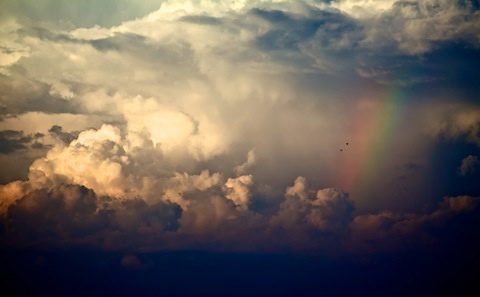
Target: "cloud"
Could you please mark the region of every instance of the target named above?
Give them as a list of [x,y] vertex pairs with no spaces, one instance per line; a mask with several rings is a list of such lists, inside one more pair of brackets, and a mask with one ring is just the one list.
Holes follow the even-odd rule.
[[441,203],[434,210],[429,213],[425,214],[382,212],[375,214],[360,215],[355,217],[351,224],[352,235],[353,243],[352,248],[371,252],[403,248],[408,249],[415,247],[420,243],[429,245],[437,243],[440,240],[451,237],[455,233],[465,227],[464,233],[470,235],[468,228],[476,228],[475,223],[465,226],[461,223],[457,225],[455,221],[462,217],[475,217],[478,213],[479,199],[474,197],[466,196],[459,196],[455,197],[445,197]]
[[253,150],[248,151],[247,158],[247,160],[243,163],[235,167],[235,172],[238,176],[239,175],[246,173],[250,168],[256,164],[256,160],[255,149],[251,149]]
[[[463,93],[443,94],[438,85],[453,90],[461,89],[470,81],[475,82],[476,72],[464,68],[474,62],[447,53],[451,43],[475,53],[478,42],[478,8],[473,2],[437,0],[419,1],[166,1],[135,4],[131,1],[98,4],[93,2],[60,4],[53,13],[51,0],[31,5],[23,1],[1,3],[10,17],[2,22],[0,33],[0,159],[1,163],[0,210],[6,230],[3,238],[12,243],[29,243],[28,234],[37,244],[89,244],[116,249],[148,250],[194,248],[246,250],[329,248],[346,243],[368,245],[368,238],[386,245],[392,233],[415,239],[426,226],[469,212],[475,198],[452,198],[427,215],[403,211],[408,200],[416,210],[432,199],[428,194],[432,169],[429,152],[439,139],[463,139],[480,145],[478,108],[463,97]],[[96,10],[81,20],[70,12]],[[340,154],[337,145],[350,141],[349,149]],[[409,186],[414,194],[400,192],[394,189]],[[450,68],[459,70],[449,77]]]
[[316,230],[321,232],[334,234],[338,235],[346,231],[353,214],[353,202],[349,199],[348,194],[338,189],[330,188],[313,191],[308,188],[307,182],[304,177],[297,177],[292,187],[288,187],[285,195],[286,199],[280,206],[278,213],[272,219],[273,226],[283,228],[290,231],[290,229],[304,232],[309,229]]
[[149,234],[160,235],[164,232],[177,229],[177,221],[181,212],[179,208],[175,205],[159,203],[148,205],[141,199],[135,199],[119,202],[107,197],[98,196],[90,189],[76,185],[63,184],[57,187],[36,189],[23,196],[10,206],[3,222],[5,232],[2,237],[5,243],[17,246],[27,245],[32,246],[90,245],[108,247],[113,245],[117,248],[130,246],[132,243],[122,242],[126,237],[131,239],[135,248],[140,248],[144,242],[150,242]]
[[475,6],[470,2],[439,0],[417,1],[347,1],[334,1],[333,6],[359,20],[364,24],[365,36],[361,43],[363,46],[373,47],[393,45],[402,52],[413,55],[426,53],[432,50],[438,43],[450,40],[471,40],[478,44],[478,31],[479,21]]
[[4,216],[8,212],[8,208],[12,205],[19,199],[23,197],[23,196],[31,190],[29,184],[21,181],[16,181],[5,185],[0,185],[0,216]]
[[46,157],[35,161],[30,168],[30,179],[33,183],[48,184],[60,184],[64,182],[84,185],[95,190],[100,194],[117,196],[127,191],[132,185],[122,171],[122,168],[128,164],[129,160],[121,144],[120,131],[115,127],[104,125],[100,130],[86,130],[79,134],[78,138],[66,146],[58,146],[48,152]]
[[480,110],[475,106],[449,105],[436,108],[436,112],[432,113],[431,131],[436,134],[450,139],[463,139],[480,146]]
[[463,176],[467,175],[476,171],[477,166],[479,165],[479,161],[477,156],[472,155],[468,155],[463,159],[459,168],[458,169],[460,174]]
[[56,137],[62,141],[66,144],[68,144],[72,141],[77,138],[79,133],[77,132],[70,133],[66,132],[64,132],[62,127],[57,125],[53,125],[48,131],[48,132]]
[[248,204],[250,203],[251,195],[249,188],[253,183],[253,179],[252,175],[243,175],[236,178],[229,178],[225,184],[227,191],[226,197],[234,202],[238,207],[243,208],[248,208]]
[[33,191],[27,194],[10,207],[6,215],[5,226],[7,241],[11,240],[16,244],[20,245],[25,244],[41,245],[46,243],[55,244],[70,240],[80,242],[85,235],[99,226],[103,224],[103,218],[101,214],[96,214],[96,198],[94,192],[88,189],[80,186],[63,185],[59,187],[51,190],[42,189]]
[[[88,245],[117,250],[149,251],[154,250],[196,248],[219,250],[239,250],[248,251],[293,249],[308,250],[333,250],[357,253],[394,250],[426,245],[448,238],[450,232],[462,227],[463,223],[450,230],[451,223],[478,212],[478,199],[470,196],[447,197],[431,212],[423,214],[384,211],[366,214],[355,214],[354,203],[344,191],[332,188],[312,190],[304,177],[297,177],[292,186],[286,189],[284,198],[273,213],[252,211],[249,207],[256,191],[250,175],[230,178],[224,183],[222,175],[205,171],[198,175],[177,174],[166,181],[162,190],[157,189],[155,193],[164,195],[155,200],[145,200],[144,196],[132,193],[122,198],[99,194],[83,185],[64,182],[57,185],[32,179],[26,182],[14,182],[0,187],[1,205],[2,243],[14,246],[35,246],[40,247]],[[103,137],[109,133],[103,129]],[[102,136],[96,135],[98,141]]]
[[24,135],[23,131],[5,130],[0,132],[0,153],[7,154],[19,150],[26,149],[28,144],[32,141],[32,137]]
[[121,265],[126,268],[129,269],[137,270],[142,268],[143,266],[142,262],[140,260],[137,256],[133,255],[126,255],[122,257],[121,261]]

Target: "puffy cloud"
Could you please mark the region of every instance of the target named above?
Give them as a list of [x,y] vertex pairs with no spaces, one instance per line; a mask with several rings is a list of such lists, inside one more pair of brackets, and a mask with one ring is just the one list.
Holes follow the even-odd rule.
[[80,133],[77,139],[66,146],[61,146],[55,147],[47,153],[46,157],[35,161],[30,168],[30,179],[32,183],[49,184],[73,183],[83,185],[93,189],[98,193],[115,196],[123,195],[128,189],[132,187],[132,183],[127,182],[128,177],[122,171],[122,167],[129,163],[129,159],[125,152],[121,142],[121,138],[119,129],[112,126],[104,125],[98,130],[87,130]]
[[[428,63],[437,49],[454,42],[469,49],[478,45],[478,8],[473,2],[437,0],[419,1],[342,0],[334,1],[159,1],[157,10],[150,4],[125,15],[71,20],[73,24],[62,24],[39,4],[31,5],[39,9],[37,17],[26,11],[20,14],[34,19],[1,20],[0,41],[0,148],[10,159],[0,172],[7,184],[0,186],[0,214],[5,218],[6,238],[14,242],[29,242],[22,232],[39,242],[91,243],[112,248],[130,248],[139,250],[196,247],[257,250],[289,246],[303,248],[333,245],[332,238],[348,241],[350,230],[357,237],[388,241],[388,234],[417,234],[425,225],[470,211],[471,198],[451,198],[430,214],[421,215],[390,212],[364,214],[369,202],[390,206],[405,199],[392,198],[391,180],[399,175],[391,169],[413,161],[422,164],[422,172],[411,178],[422,183],[418,175],[428,172],[427,149],[434,141],[424,138],[424,132],[449,138],[465,137],[469,141],[480,145],[478,108],[464,104],[452,105],[433,96],[420,105],[414,95],[397,98],[406,108],[384,106],[391,93],[400,94],[414,85],[420,89],[443,78],[430,74]],[[398,126],[394,126],[391,146],[396,154],[388,154],[366,194],[352,185],[368,161],[368,146],[375,142],[375,128],[385,123],[369,121],[379,113],[395,119],[398,111]],[[133,7],[133,2],[123,1],[118,4],[69,4],[73,7]],[[8,175],[4,171],[15,171],[21,158],[31,167],[22,174]],[[302,176],[283,192],[292,179],[301,174],[327,188],[310,187]],[[338,154],[338,145],[354,138],[348,151]],[[411,198],[417,207],[427,201],[422,192]],[[43,133],[42,141],[34,142],[36,132]],[[360,215],[354,217],[353,196]],[[7,11],[18,13],[8,1]],[[61,4],[59,14],[69,16]],[[457,60],[451,54],[444,64]],[[136,259],[126,257],[127,266]],[[419,128],[402,126],[403,121]],[[392,92],[385,84],[399,88]],[[34,21],[43,15],[46,22]],[[458,83],[446,80],[445,86]]]
[[249,151],[247,155],[247,160],[243,163],[235,167],[235,173],[238,175],[245,174],[250,168],[256,164],[256,159],[255,150],[253,149]]
[[184,194],[190,192],[199,191],[203,192],[219,186],[223,178],[219,173],[210,174],[209,170],[204,170],[198,175],[190,175],[186,173],[181,174],[177,173],[171,178],[168,181],[168,185],[163,196],[164,199],[181,205],[185,209],[189,207],[190,201],[184,198]]
[[[143,245],[151,242],[150,236],[155,236],[156,241],[165,232],[177,229],[177,221],[181,212],[178,206],[171,204],[158,203],[150,205],[139,199],[120,202],[112,200],[108,197],[99,197],[90,189],[76,185],[63,184],[49,189],[44,188],[31,191],[11,205],[2,222],[4,226],[3,241],[14,246],[23,245],[36,246],[81,245],[90,245],[119,248],[128,247],[133,244],[135,248],[139,248]],[[127,237],[133,242],[121,242]]]
[[430,116],[430,131],[434,134],[448,138],[453,139],[463,138],[470,142],[480,145],[480,110],[474,106],[456,105],[438,106]]
[[33,182],[14,182],[0,187],[1,205],[2,242],[15,246],[93,245],[111,249],[125,249],[138,251],[193,248],[243,250],[313,249],[364,252],[396,249],[427,244],[441,240],[449,235],[451,223],[478,210],[478,199],[469,196],[447,197],[435,210],[426,214],[383,212],[353,215],[354,205],[345,192],[332,188],[313,190],[309,187],[305,178],[299,176],[285,192],[285,198],[274,213],[253,212],[248,208],[251,196],[251,176],[230,177],[224,185],[221,174],[204,171],[197,175],[177,174],[164,185],[162,200],[146,201],[141,195],[124,199],[98,194],[82,185],[73,185],[66,182],[51,186],[45,184],[41,187]]
[[253,179],[252,175],[243,175],[236,178],[230,178],[226,181],[225,186],[227,190],[225,191],[227,192],[226,197],[234,202],[238,207],[243,208],[248,208],[248,204],[250,203],[251,195],[249,188],[253,183]]
[[293,185],[286,190],[286,200],[280,206],[278,214],[272,218],[272,224],[281,226],[286,229],[295,228],[312,228],[319,231],[338,235],[346,231],[354,210],[353,202],[349,199],[348,194],[338,189],[333,188],[321,189],[315,192],[309,189],[305,178],[298,176]]
[[25,194],[29,192],[29,184],[21,181],[15,181],[4,185],[0,185],[0,217],[6,214],[10,205],[14,204],[16,200],[22,198]]
[[91,229],[95,230],[97,226],[103,224],[101,214],[96,213],[96,199],[95,195],[92,191],[80,186],[61,185],[60,187],[50,190],[41,189],[32,191],[20,199],[10,207],[5,220],[5,235],[7,242],[11,240],[16,245],[28,244],[39,245],[47,243],[56,245],[64,241],[81,242],[84,236],[90,233]]

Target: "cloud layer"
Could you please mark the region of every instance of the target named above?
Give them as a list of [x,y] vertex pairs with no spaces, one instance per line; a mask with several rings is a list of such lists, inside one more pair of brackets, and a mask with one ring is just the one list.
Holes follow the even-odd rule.
[[[5,0],[0,21],[0,178],[1,243],[15,246],[90,245],[114,249],[155,250],[196,248],[238,250],[315,250],[370,251],[402,248],[405,241],[426,244],[449,237],[448,223],[477,214],[479,190],[472,184],[462,192],[429,186],[440,178],[438,166],[448,161],[455,165],[445,176],[474,178],[480,141],[480,110],[476,85],[480,23],[479,4],[475,1],[430,0],[426,1],[226,1],[189,1],[126,2],[108,3],[73,2],[52,13],[50,0],[33,5]],[[461,143],[457,160],[438,160],[431,157],[444,154],[440,145]],[[72,11],[89,10],[100,12],[87,19],[73,17]],[[125,266],[134,267],[141,265],[132,257],[125,258]],[[108,6],[113,16],[104,16]]]

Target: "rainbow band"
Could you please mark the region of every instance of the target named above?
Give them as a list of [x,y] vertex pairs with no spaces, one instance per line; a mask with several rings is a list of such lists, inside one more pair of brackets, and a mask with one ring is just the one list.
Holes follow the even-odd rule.
[[398,89],[388,90],[379,100],[369,98],[361,99],[355,108],[352,132],[352,138],[349,144],[341,154],[341,167],[339,179],[341,187],[349,192],[353,192],[357,194],[362,194],[369,190],[371,185],[384,170],[385,162],[387,156],[395,151],[393,146],[404,111],[405,101],[405,95]]

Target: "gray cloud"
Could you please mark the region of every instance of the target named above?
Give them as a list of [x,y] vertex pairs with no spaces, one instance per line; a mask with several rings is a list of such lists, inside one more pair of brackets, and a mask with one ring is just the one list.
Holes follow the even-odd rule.
[[[0,94],[0,99],[3,106],[2,110],[0,110],[2,118],[5,118],[5,116],[18,114],[30,111],[38,111],[58,113],[63,112],[69,112],[74,110],[70,103],[50,93],[50,86],[34,79],[28,79],[21,74],[22,69],[18,69],[19,72],[9,76],[0,75],[0,88],[2,91]],[[16,72],[15,67],[12,72]]]
[[178,207],[165,204],[156,204],[147,206],[143,200],[137,199],[120,202],[113,201],[107,197],[98,197],[93,191],[82,186],[65,184],[58,187],[35,190],[27,194],[10,207],[3,221],[3,239],[5,243],[17,246],[33,246],[91,245],[107,247],[112,244],[118,247],[128,247],[132,243],[121,241],[125,238],[133,241],[136,248],[141,248],[142,242],[147,242],[151,239],[143,238],[152,232],[159,233],[175,230],[180,211]]
[[42,133],[26,134],[22,131],[8,130],[0,131],[0,154],[10,154],[19,151],[26,150],[30,147],[34,149],[43,149],[47,148],[41,143],[37,141],[45,136]]
[[22,131],[5,130],[0,132],[0,153],[8,154],[18,150],[26,149],[27,147],[26,145],[32,141],[32,137],[24,135]]
[[[355,217],[351,224],[352,239],[351,248],[353,252],[370,252],[389,251],[403,249],[408,250],[423,245],[434,245],[449,238],[456,238],[455,233],[462,232],[467,236],[472,236],[472,230],[475,230],[478,226],[475,219],[478,214],[479,199],[474,197],[466,196],[459,196],[455,197],[445,197],[439,205],[429,213],[423,214],[405,213],[383,212],[376,214],[359,215]],[[468,225],[462,225],[462,218],[468,218],[472,219]]]
[[72,133],[66,132],[64,132],[62,127],[57,125],[53,125],[48,131],[49,132],[56,137],[65,143],[68,144],[78,137],[79,132],[78,131],[70,132]]
[[[471,218],[478,214],[478,198],[466,196],[447,197],[432,211],[421,214],[382,211],[378,213],[353,215],[353,203],[344,192],[334,189],[310,190],[304,178],[298,177],[292,187],[287,188],[286,195],[277,212],[271,215],[238,208],[217,189],[202,190],[198,189],[184,194],[189,203],[187,207],[182,207],[170,202],[159,202],[147,204],[142,198],[119,199],[112,197],[96,195],[93,191],[82,186],[65,184],[48,189],[44,188],[31,191],[11,204],[1,219],[1,243],[15,247],[96,246],[115,250],[152,251],[193,248],[212,250],[262,251],[299,250],[328,251],[362,253],[381,252],[426,246],[443,241],[461,228],[465,228],[465,235],[477,225],[463,225],[464,218]],[[129,258],[121,263],[128,268],[141,268],[141,263]]]

